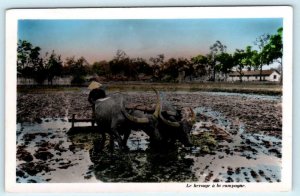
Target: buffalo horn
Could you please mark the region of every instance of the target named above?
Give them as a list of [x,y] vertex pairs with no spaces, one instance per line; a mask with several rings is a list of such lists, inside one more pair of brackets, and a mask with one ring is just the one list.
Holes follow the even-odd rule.
[[123,108],[122,107],[122,112],[125,117],[129,120],[136,123],[140,123],[144,124],[145,123],[149,123],[149,119],[147,118],[136,117],[130,114]]
[[127,112],[124,105],[123,98],[121,100],[121,110],[124,116],[129,120],[133,122],[141,124],[141,123],[144,124],[149,123],[149,119],[147,118],[136,117],[132,115]]
[[162,109],[162,106],[160,102],[159,109],[159,116],[163,123],[172,127],[180,127],[180,123],[178,122],[173,122],[166,119],[165,119],[161,113]]
[[154,113],[153,114],[154,117],[157,118],[158,118],[158,117],[160,113],[160,104],[161,106],[159,94],[157,90],[153,88],[153,89],[155,92],[157,97],[157,101]]
[[191,116],[192,114],[191,119],[191,123],[194,124],[196,120],[196,116],[192,108],[190,106],[189,108],[191,112]]

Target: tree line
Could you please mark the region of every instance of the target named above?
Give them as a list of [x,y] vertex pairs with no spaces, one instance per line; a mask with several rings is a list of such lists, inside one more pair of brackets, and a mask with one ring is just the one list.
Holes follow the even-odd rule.
[[118,50],[113,58],[109,61],[104,60],[95,62],[91,64],[83,57],[78,58],[72,57],[68,57],[63,62],[61,55],[57,54],[53,51],[42,56],[40,46],[34,46],[29,42],[25,40],[19,40],[17,48],[17,71],[22,77],[29,78],[34,78],[36,82],[43,83],[46,79],[51,85],[55,76],[72,76],[72,83],[77,84],[85,82],[85,76],[89,74],[96,74],[104,77],[109,80],[116,80],[121,78],[124,80],[141,80],[141,75],[150,77],[152,81],[179,82],[183,79],[192,80],[196,78],[205,78],[205,80],[214,81],[218,80],[217,74],[226,77],[230,72],[235,71],[239,72],[240,81],[242,81],[243,72],[245,69],[250,70],[260,70],[261,74],[263,65],[268,65],[276,61],[282,69],[282,52],[283,48],[282,39],[283,28],[279,28],[276,34],[272,35],[266,34],[259,36],[253,43],[258,50],[254,50],[252,46],[247,46],[243,49],[237,49],[232,53],[227,53],[227,46],[218,40],[210,46],[208,54],[200,54],[191,58],[173,58],[165,59],[164,54],[160,54],[147,60],[139,57],[135,58],[130,58],[123,50]]

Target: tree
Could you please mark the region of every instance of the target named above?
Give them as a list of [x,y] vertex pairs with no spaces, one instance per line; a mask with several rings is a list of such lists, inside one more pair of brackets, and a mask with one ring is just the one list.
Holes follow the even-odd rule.
[[216,69],[221,72],[225,74],[225,78],[229,72],[230,73],[234,65],[234,59],[233,55],[230,54],[225,52],[221,52],[223,53],[217,55],[216,57],[216,61],[218,62],[216,66]]
[[137,74],[142,73],[146,74],[147,75],[152,75],[153,73],[153,71],[149,64],[147,63],[145,59],[139,57],[137,58],[130,59],[130,64],[132,64],[135,69],[135,70]]
[[239,81],[242,82],[243,70],[244,68],[247,64],[247,56],[245,51],[244,50],[236,49],[235,54],[234,52],[233,59],[234,65],[236,68],[236,70],[239,74]]
[[252,57],[251,55],[252,63],[252,68],[255,70],[259,70],[260,66],[260,58],[261,60],[260,53],[256,50],[252,50]]
[[[262,51],[263,55],[264,53],[265,63],[267,63],[268,64],[275,61],[278,62],[280,67],[281,73],[282,75],[282,62],[283,48],[282,37],[283,29],[282,27],[278,29],[276,34],[275,35],[271,35],[269,41],[264,47]],[[281,78],[281,83],[282,81],[282,76]]]
[[46,68],[44,64],[44,60],[40,57],[40,52],[41,48],[37,46],[34,47],[31,43],[25,40],[20,40],[18,41],[17,50],[17,71],[21,73],[24,77],[34,78],[37,83],[42,84],[47,77],[47,72]]
[[117,50],[116,54],[113,59],[109,62],[111,73],[114,75],[120,74],[125,75],[125,73],[130,75],[129,71],[130,72],[131,71],[129,67],[130,60],[126,53],[125,52],[121,50]]
[[194,71],[192,63],[187,59],[185,58],[178,58],[177,62],[178,66],[177,64],[178,70],[178,82],[181,82],[181,79],[183,79],[187,76],[191,77],[190,78],[190,82],[192,79],[192,78]]
[[195,57],[191,58],[192,67],[193,67],[194,76],[203,76],[207,74],[208,62],[209,61],[207,57],[208,56],[201,55],[201,54]]
[[124,75],[128,77],[128,78],[132,80],[136,80],[138,76],[139,72],[138,74],[138,63],[132,62],[133,61],[129,58],[125,60],[123,66],[124,64]]
[[69,67],[69,70],[73,77],[71,83],[76,84],[81,84],[85,82],[84,76],[88,73],[87,69],[89,66],[89,64],[84,57],[80,57],[80,58],[76,60],[75,57],[69,57],[71,58],[67,58],[66,61],[65,65]]
[[156,57],[150,57],[149,61],[153,64],[150,65],[153,71],[153,73],[154,77],[158,79],[159,78],[161,78],[161,70],[163,70],[164,56],[164,54],[160,54]]
[[257,66],[259,63],[260,57],[257,51],[256,50],[252,50],[252,47],[251,46],[247,46],[245,50],[245,54],[244,52],[245,57],[244,61],[246,67],[247,65],[247,70],[249,70],[250,71],[253,67],[255,71],[257,68],[258,70],[258,66]]
[[41,63],[40,52],[41,48],[37,46],[35,47],[29,42],[25,40],[20,40],[18,41],[17,52],[17,70],[21,73],[26,77],[33,77],[35,71],[40,68],[40,61]]
[[38,64],[35,68],[33,74],[32,72],[33,76],[32,76],[38,84],[43,84],[46,78],[48,73],[44,63],[43,59],[40,59],[40,60]]
[[30,53],[29,56],[29,66],[33,67],[35,69],[40,66],[41,59],[40,56],[40,52],[41,48],[37,46],[37,47],[32,48]]
[[96,62],[93,63],[92,68],[93,73],[95,73],[100,76],[104,76],[108,77],[110,74],[110,70],[109,63],[107,61],[103,60],[102,61]]
[[53,78],[56,76],[61,76],[62,74],[63,67],[63,63],[61,59],[61,56],[56,54],[53,50],[49,58],[45,61],[47,73],[48,83],[49,81],[52,86],[53,80]]
[[124,51],[119,49],[119,51],[118,49],[114,58],[116,61],[120,61],[125,59],[129,57],[128,56]]
[[64,74],[67,75],[73,75],[73,74],[72,72],[74,68],[73,67],[75,66],[76,62],[74,55],[73,57],[68,57],[65,59],[64,66],[63,71],[64,69]]
[[218,54],[226,52],[227,46],[222,44],[221,41],[217,40],[211,47],[210,45],[210,51],[209,55],[207,55],[209,66],[210,64],[210,74],[212,74],[211,80],[214,81],[215,81],[216,69],[216,65],[217,63],[216,58]]
[[162,69],[162,73],[166,79],[166,77],[169,77],[168,81],[169,80],[173,80],[178,77],[178,73],[179,69],[177,61],[178,60],[174,58],[170,58],[169,60],[164,63],[163,64]]
[[258,58],[259,62],[259,65],[258,65],[260,72],[260,81],[262,81],[262,66],[265,64],[269,64],[270,62],[268,60],[268,54],[263,50],[265,46],[266,46],[269,41],[270,37],[270,35],[266,34],[262,34],[264,35],[259,36],[254,43],[256,45],[257,45],[259,49],[258,54],[259,60]]
[[17,70],[20,72],[22,72],[27,66],[29,62],[29,59],[32,48],[32,44],[25,40],[18,40],[17,51]]
[[174,59],[176,58],[170,58],[159,67],[161,67],[160,72],[161,77],[162,75],[162,80],[167,81],[169,81],[176,82],[174,81],[181,82],[183,78],[184,79],[186,75],[189,75],[193,73],[190,71],[191,67],[192,67],[190,62],[186,59],[184,58],[180,58]]

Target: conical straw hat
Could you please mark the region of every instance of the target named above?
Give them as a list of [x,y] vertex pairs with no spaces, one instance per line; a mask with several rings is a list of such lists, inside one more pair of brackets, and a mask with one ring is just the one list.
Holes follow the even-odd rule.
[[88,87],[88,89],[92,90],[98,88],[99,88],[103,85],[102,84],[94,81],[92,82],[91,83]]

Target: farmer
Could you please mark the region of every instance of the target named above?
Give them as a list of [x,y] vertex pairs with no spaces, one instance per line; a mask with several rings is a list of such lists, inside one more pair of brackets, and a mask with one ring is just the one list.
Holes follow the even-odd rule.
[[105,90],[102,87],[101,89],[102,85],[102,84],[98,82],[94,81],[92,81],[90,85],[88,87],[89,90],[91,90],[89,94],[88,100],[89,102],[92,106],[92,112],[93,110],[92,116],[94,120],[95,114],[95,103],[97,99],[105,98],[106,96]]

